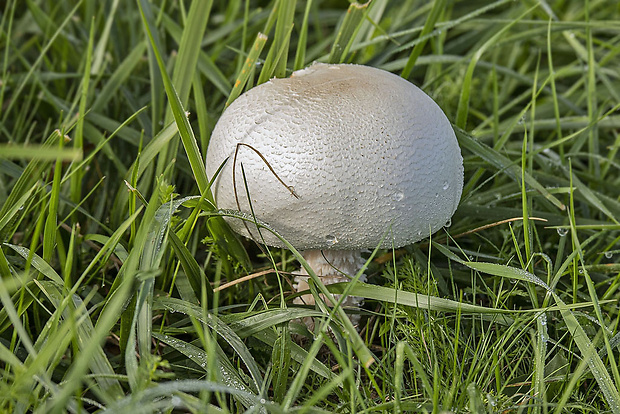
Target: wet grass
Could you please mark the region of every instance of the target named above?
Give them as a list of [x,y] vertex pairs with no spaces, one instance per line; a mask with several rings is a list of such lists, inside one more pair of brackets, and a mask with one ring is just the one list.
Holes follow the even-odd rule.
[[[619,327],[620,273],[620,115],[620,8],[612,1],[373,1],[369,6],[332,1],[194,2],[10,0],[0,4],[0,232],[0,408],[7,412],[172,412],[409,412],[620,413]],[[211,197],[203,162],[211,130],[226,105],[248,89],[275,76],[282,77],[315,61],[364,63],[400,74],[431,94],[454,124],[465,161],[465,186],[461,203],[448,228],[411,247],[369,254],[368,283],[348,287],[349,293],[366,297],[359,333],[342,310],[292,306],[290,280],[299,265],[297,251],[272,249],[268,253],[231,233],[221,215]],[[311,334],[296,320],[310,315],[320,322]],[[334,285],[330,290],[337,294],[347,287]]]

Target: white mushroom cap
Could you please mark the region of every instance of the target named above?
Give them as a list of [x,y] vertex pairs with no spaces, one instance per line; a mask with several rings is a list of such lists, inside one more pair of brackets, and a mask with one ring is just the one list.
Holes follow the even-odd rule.
[[[425,238],[445,225],[457,208],[463,187],[463,164],[459,146],[450,123],[438,105],[416,86],[394,74],[368,66],[315,64],[284,79],[274,79],[243,94],[223,113],[212,134],[207,155],[207,173],[211,178],[228,156],[228,161],[215,182],[213,190],[218,208],[238,210],[232,178],[234,154],[238,143],[244,143],[259,151],[282,181],[295,189],[298,199],[282,184],[256,152],[244,145],[238,148],[236,171],[237,198],[243,212],[250,212],[241,164],[244,170],[253,210],[257,218],[269,224],[299,250],[318,249],[356,250],[374,248],[382,242],[383,247],[401,247]],[[230,224],[236,232],[248,236],[248,232],[241,220],[231,219]],[[261,231],[267,244],[282,248],[282,243],[267,231]],[[253,237],[260,241],[253,224],[248,223]]]

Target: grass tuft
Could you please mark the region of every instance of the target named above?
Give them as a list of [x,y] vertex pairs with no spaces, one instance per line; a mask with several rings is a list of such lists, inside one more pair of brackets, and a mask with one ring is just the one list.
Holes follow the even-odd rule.
[[[611,0],[544,2],[498,0],[493,2],[373,0],[367,3],[322,1],[93,1],[9,0],[0,4],[0,391],[0,412],[291,412],[620,413],[620,115],[620,8]],[[231,232],[223,217],[234,216],[277,235],[277,230],[239,212],[217,210],[204,165],[209,137],[222,111],[245,91],[274,77],[285,77],[315,61],[364,64],[389,70],[417,84],[437,101],[454,125],[465,161],[465,186],[460,206],[448,226],[428,240],[394,251],[375,250],[365,257],[368,282],[324,286],[294,248],[264,250]],[[291,282],[301,263],[309,271],[316,308],[294,306]],[[365,297],[358,331],[334,295]],[[318,323],[311,333],[300,320],[311,317]]]

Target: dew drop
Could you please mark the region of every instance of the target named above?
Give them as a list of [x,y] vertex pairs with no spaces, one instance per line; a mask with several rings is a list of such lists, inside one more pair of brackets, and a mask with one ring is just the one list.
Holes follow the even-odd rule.
[[489,405],[491,405],[493,407],[497,406],[497,401],[494,396],[489,393],[487,393],[487,398]]
[[449,187],[449,183],[446,181],[444,181],[443,186],[444,187],[442,187],[445,192],[446,189],[447,191]]
[[404,193],[400,192],[397,192],[392,195],[392,199],[396,201],[400,201],[403,200],[404,196]]
[[262,404],[266,404],[266,399],[262,398],[261,400],[260,398],[260,403]]
[[336,236],[330,234],[325,237],[326,242],[330,245],[335,245],[337,242],[338,244],[338,238],[337,240]]
[[538,319],[539,319],[541,325],[543,326],[547,325],[547,317],[545,313],[544,313],[540,315]]
[[607,259],[611,259],[613,256],[613,252],[609,251],[606,251],[604,254],[604,255]]
[[444,227],[449,228],[452,224],[451,217],[444,225]]
[[566,228],[558,228],[557,231],[558,234],[562,237],[566,236],[568,233],[568,229]]

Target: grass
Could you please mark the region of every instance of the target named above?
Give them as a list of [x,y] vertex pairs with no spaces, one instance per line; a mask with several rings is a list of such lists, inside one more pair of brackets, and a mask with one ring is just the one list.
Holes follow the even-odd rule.
[[[5,412],[325,412],[620,413],[620,136],[620,7],[613,1],[378,1],[367,4],[327,1],[92,1],[7,0],[0,13],[0,409]],[[358,333],[342,309],[295,307],[290,299],[290,278],[303,260],[294,249],[263,251],[232,233],[222,216],[211,196],[203,162],[211,131],[223,109],[244,91],[273,77],[282,77],[315,61],[360,63],[393,71],[420,86],[439,103],[455,126],[465,161],[465,185],[461,203],[449,226],[423,242],[395,251],[374,251],[368,258],[369,285],[329,286],[329,292],[365,296],[364,328]],[[311,315],[320,322],[312,334],[295,321]]]

